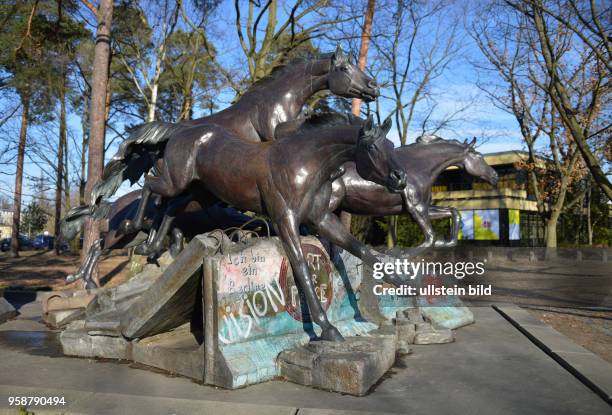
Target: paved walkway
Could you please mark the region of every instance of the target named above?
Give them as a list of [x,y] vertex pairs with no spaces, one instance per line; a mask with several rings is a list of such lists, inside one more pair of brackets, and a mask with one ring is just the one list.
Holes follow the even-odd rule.
[[[122,363],[63,357],[57,343],[56,334],[38,322],[36,302],[22,306],[20,318],[0,326],[0,412],[8,406],[7,396],[65,396],[67,406],[60,408],[47,408],[48,413],[80,413],[215,414],[276,414],[309,415],[370,413],[435,414],[603,414],[612,413],[607,403],[541,350],[492,308],[474,308],[477,324],[457,330],[456,343],[431,346],[414,346],[412,354],[401,359],[393,370],[368,396],[360,398],[327,392],[280,381],[270,382],[232,391],[203,386],[181,377],[174,377]],[[36,408],[35,413],[46,413]]]

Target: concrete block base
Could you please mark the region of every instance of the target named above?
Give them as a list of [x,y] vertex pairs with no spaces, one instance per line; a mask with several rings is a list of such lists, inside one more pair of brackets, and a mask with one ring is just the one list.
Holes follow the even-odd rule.
[[282,376],[286,379],[293,382],[336,392],[360,396],[366,395],[370,389],[393,365],[395,361],[396,344],[393,336],[373,336],[371,337],[350,337],[341,343],[322,341],[313,342],[284,351],[279,355],[278,360]]
[[416,325],[416,332],[414,338],[414,344],[420,345],[435,344],[442,344],[454,342],[454,337],[451,329],[439,329],[435,328],[429,323],[421,323]]
[[125,360],[131,359],[131,343],[122,337],[100,336],[90,336],[85,329],[77,329],[75,330],[66,330],[61,333],[60,340],[64,354],[72,356],[96,358],[107,358]]

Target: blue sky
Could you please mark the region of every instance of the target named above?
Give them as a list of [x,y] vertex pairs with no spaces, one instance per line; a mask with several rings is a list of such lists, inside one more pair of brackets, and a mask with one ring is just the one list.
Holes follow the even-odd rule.
[[[450,112],[470,101],[472,105],[461,115],[462,120],[453,124],[450,128],[439,131],[438,135],[447,138],[465,139],[473,136],[486,138],[485,142],[479,143],[479,150],[484,153],[523,149],[517,124],[513,116],[493,106],[476,85],[477,80],[483,81],[483,73],[469,63],[482,58],[479,51],[469,36],[464,36],[462,56],[453,61],[444,74],[433,83],[432,90],[436,97],[437,106],[433,117],[442,117],[445,113]],[[220,36],[223,45],[216,48],[223,51],[220,55],[221,62],[230,67],[237,67],[240,63],[241,52],[234,26],[234,13],[233,4],[227,3],[222,4],[209,30]],[[0,176],[0,194],[12,197],[14,177],[9,170]],[[81,134],[80,116],[72,111],[69,115],[69,126],[72,133],[78,138]],[[26,158],[26,173],[31,176],[40,176],[40,169]],[[17,117],[3,132],[15,135],[19,121]],[[41,129],[32,127],[30,134],[41,134],[42,131],[52,134],[48,126]],[[26,204],[32,193],[26,181],[24,189],[24,198]],[[328,41],[319,45],[323,51],[334,49],[334,45]],[[393,128],[388,137],[399,145],[397,131]],[[220,96],[222,101],[229,102],[233,95],[226,92]],[[107,161],[116,149],[117,142],[106,154]],[[382,102],[383,114],[388,113],[389,103]],[[6,108],[10,103],[5,99],[0,101],[0,105]],[[417,136],[416,130],[411,130],[410,136],[412,140]],[[120,194],[129,190],[127,186],[122,186]],[[119,123],[115,126],[122,130],[122,125]],[[108,141],[112,132],[108,131]],[[52,196],[51,191],[47,197]]]

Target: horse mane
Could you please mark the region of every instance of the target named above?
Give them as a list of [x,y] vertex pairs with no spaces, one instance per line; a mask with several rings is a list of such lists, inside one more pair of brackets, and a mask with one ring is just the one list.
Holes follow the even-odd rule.
[[326,53],[324,54],[319,54],[308,58],[302,57],[297,57],[280,64],[274,67],[269,74],[252,83],[244,94],[255,91],[267,86],[271,83],[292,70],[299,65],[305,65],[313,60],[331,58],[334,53]]
[[308,131],[337,126],[363,125],[364,120],[349,113],[331,112],[317,112],[308,116],[296,131]]
[[461,146],[465,148],[470,144],[459,141],[455,139],[445,139],[441,137],[434,135],[423,135],[418,137],[415,142],[407,146],[425,146],[437,143],[445,143],[456,144]]

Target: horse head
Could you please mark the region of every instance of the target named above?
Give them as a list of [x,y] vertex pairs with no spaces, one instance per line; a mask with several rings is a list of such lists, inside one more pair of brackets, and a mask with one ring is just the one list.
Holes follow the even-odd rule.
[[466,141],[465,152],[465,157],[459,166],[466,170],[470,175],[478,177],[495,186],[496,186],[499,179],[497,172],[485,162],[483,155],[475,150],[474,146],[476,142],[476,137],[468,144]]
[[393,143],[385,137],[391,127],[391,120],[387,119],[382,126],[374,126],[373,119],[370,115],[360,129],[355,160],[357,172],[363,178],[386,186],[392,192],[400,192],[406,185],[407,176],[395,154]]
[[374,101],[380,94],[380,90],[375,80],[369,77],[354,64],[350,61],[349,57],[338,47],[334,54],[332,55],[330,69],[328,76],[328,87],[331,92],[336,95],[348,98],[358,98],[368,102]]

